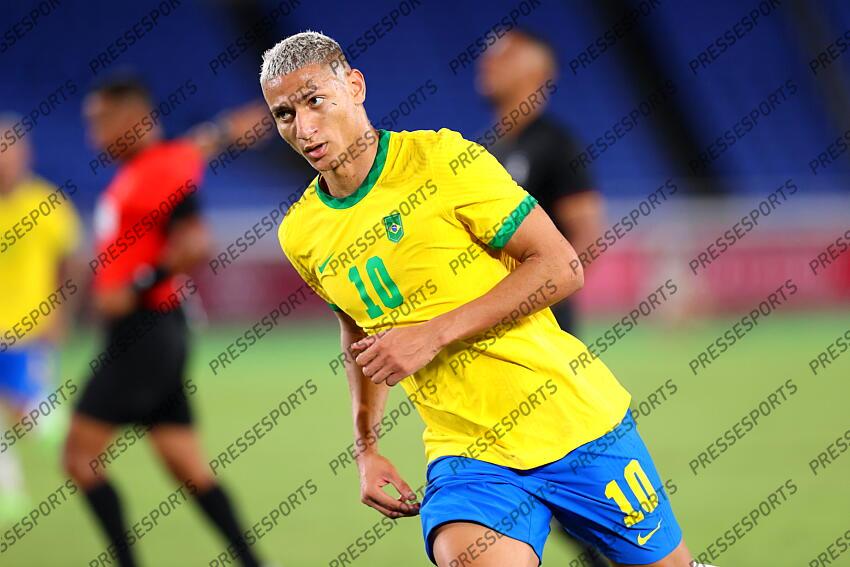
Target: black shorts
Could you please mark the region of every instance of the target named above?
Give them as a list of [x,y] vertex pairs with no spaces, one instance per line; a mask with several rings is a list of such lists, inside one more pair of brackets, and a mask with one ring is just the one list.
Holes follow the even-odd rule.
[[107,331],[105,348],[96,355],[92,362],[92,375],[86,383],[76,408],[79,413],[116,425],[139,423],[148,425],[165,424],[192,424],[192,418],[183,380],[187,357],[188,329],[184,313],[180,308],[166,313],[150,310],[140,310],[110,324]]
[[577,322],[573,299],[566,299],[552,306],[551,309],[555,318],[561,329],[577,337]]

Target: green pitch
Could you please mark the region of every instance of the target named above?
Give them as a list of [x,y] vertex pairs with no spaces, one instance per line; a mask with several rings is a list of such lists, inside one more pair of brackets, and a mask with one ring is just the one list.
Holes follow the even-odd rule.
[[[850,453],[814,476],[808,463],[850,427],[846,405],[850,396],[850,352],[814,377],[807,363],[847,328],[848,315],[773,315],[698,376],[692,376],[687,362],[730,325],[729,321],[699,322],[683,328],[641,326],[602,356],[639,403],[671,379],[677,390],[637,423],[664,479],[672,479],[678,489],[671,499],[692,551],[699,552],[730,529],[778,487],[791,478],[798,490],[713,563],[721,565],[806,565],[849,528],[847,506],[850,499]],[[267,337],[214,377],[206,363],[244,330],[241,326],[197,331],[191,375],[198,388],[193,401],[206,449],[212,459],[309,378],[319,390],[223,471],[219,477],[236,501],[245,527],[255,523],[310,478],[318,490],[264,535],[257,545],[262,556],[285,566],[326,566],[349,546],[359,556],[353,564],[365,567],[426,566],[418,518],[402,520],[363,552],[354,541],[381,520],[379,514],[359,503],[357,470],[348,466],[334,475],[328,463],[351,443],[350,408],[344,375],[332,375],[328,363],[338,352],[336,327],[329,319],[322,323],[295,323]],[[106,547],[78,493],[39,521],[39,525],[0,556],[0,564],[11,567],[84,566]],[[224,547],[190,502],[176,507],[135,545],[143,565],[162,567],[206,566]],[[141,519],[176,489],[144,442],[128,449],[108,470],[125,499],[125,512],[130,525]],[[691,460],[790,378],[798,391],[696,476],[688,466]],[[398,426],[381,441],[381,448],[415,489],[425,481],[420,419],[415,414],[400,419]],[[62,484],[58,453],[31,437],[19,443],[33,506]],[[89,335],[68,344],[62,362],[62,377],[80,378],[96,346]],[[546,566],[577,566],[576,552],[560,539],[551,537],[544,552]],[[601,324],[587,327],[585,337],[595,337],[606,328]],[[402,400],[398,387],[388,407],[396,406]],[[850,565],[850,553],[834,563]]]

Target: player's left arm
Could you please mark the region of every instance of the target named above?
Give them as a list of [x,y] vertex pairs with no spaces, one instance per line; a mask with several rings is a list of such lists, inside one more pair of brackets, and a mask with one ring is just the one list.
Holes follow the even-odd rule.
[[355,359],[372,382],[393,385],[425,366],[449,343],[476,335],[504,320],[523,303],[530,305],[537,311],[560,301],[581,288],[584,282],[583,269],[571,269],[570,262],[578,258],[576,252],[543,210],[537,204],[519,226],[503,249],[520,264],[512,272],[488,292],[472,301],[420,325],[393,329],[385,334],[366,337],[351,346],[361,352]]

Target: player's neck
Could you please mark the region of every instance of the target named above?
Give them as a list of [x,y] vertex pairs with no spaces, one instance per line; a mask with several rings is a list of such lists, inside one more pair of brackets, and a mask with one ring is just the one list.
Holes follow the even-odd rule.
[[31,174],[27,172],[13,179],[10,179],[8,183],[4,183],[0,182],[0,199],[11,197],[17,189]]
[[532,106],[529,102],[531,95],[536,93],[537,89],[531,87],[527,92],[524,90],[519,90],[513,95],[497,102],[496,107],[497,115],[496,119],[499,121],[505,120],[514,123],[513,127],[505,133],[505,137],[510,138],[514,138],[523,132],[527,126],[531,124],[544,110],[545,104],[541,103]]
[[118,159],[119,162],[125,163],[129,162],[137,156],[145,152],[146,150],[162,141],[162,137],[159,135],[150,135],[154,133],[152,133],[139,139],[136,143],[128,147],[128,148]]
[[[336,168],[322,172],[321,176],[329,194],[336,198],[344,198],[355,192],[362,184],[368,175],[377,157],[379,135],[369,124],[357,141],[364,139],[370,140],[367,132],[371,131],[375,136],[370,139],[375,141],[369,144],[362,153],[354,154],[352,159],[346,160]],[[347,148],[358,147],[356,142]]]

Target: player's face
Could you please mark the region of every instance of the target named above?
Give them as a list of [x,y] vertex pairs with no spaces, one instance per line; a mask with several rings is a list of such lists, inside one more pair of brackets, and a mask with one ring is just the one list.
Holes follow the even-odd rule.
[[322,172],[337,168],[338,157],[364,132],[358,132],[358,122],[355,118],[365,99],[365,82],[361,73],[356,69],[349,72],[341,71],[337,74],[327,65],[313,64],[267,82],[262,86],[264,97],[275,120],[279,134],[292,148],[306,159],[315,170]]
[[510,97],[517,85],[521,84],[521,78],[526,74],[528,61],[523,57],[523,51],[520,40],[514,34],[510,33],[503,37],[484,53],[480,60],[477,68],[476,87],[480,94],[492,100],[498,100]]
[[153,132],[140,125],[141,121],[151,110],[148,104],[140,98],[129,97],[125,98],[108,97],[98,93],[92,93],[86,97],[83,106],[83,113],[87,126],[87,134],[92,145],[99,151],[108,151],[112,156],[132,153],[141,147],[140,142],[151,136]]

